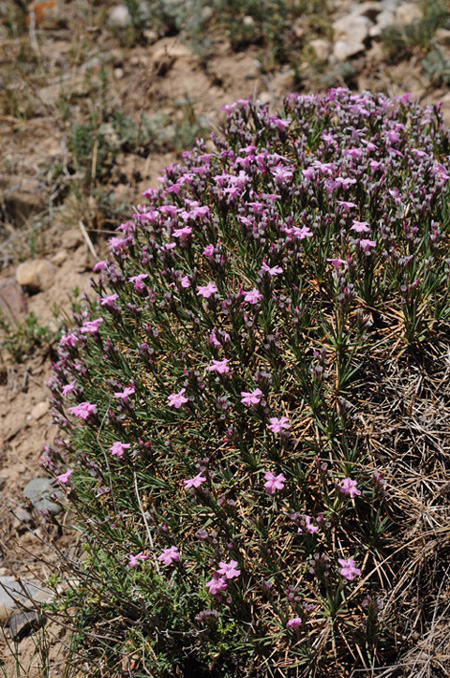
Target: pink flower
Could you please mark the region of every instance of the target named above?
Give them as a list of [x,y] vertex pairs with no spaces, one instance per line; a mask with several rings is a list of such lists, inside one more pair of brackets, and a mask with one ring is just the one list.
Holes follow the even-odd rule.
[[168,396],[169,406],[172,406],[178,409],[185,403],[189,400],[183,395],[187,389],[183,388],[176,394],[172,394]]
[[238,577],[241,573],[240,570],[236,569],[238,562],[231,559],[229,563],[219,562],[219,568],[216,572],[221,575],[226,579],[230,579]]
[[206,481],[206,477],[202,476],[200,472],[198,475],[191,479],[185,480],[183,481],[186,489],[195,488],[197,488],[196,489],[200,487],[202,483]]
[[316,525],[315,527],[312,523],[312,518],[308,515],[304,515],[302,521],[302,528],[299,527],[297,531],[298,534],[302,533],[304,529],[307,533],[312,534],[316,533],[319,529],[320,528]]
[[108,240],[108,246],[110,250],[114,252],[118,252],[127,246],[127,239],[122,237],[113,237]]
[[351,208],[356,208],[357,206],[354,202],[339,200],[336,201],[336,202],[339,206],[343,207],[346,211]]
[[178,562],[180,559],[180,555],[176,546],[172,546],[169,548],[163,549],[161,555],[156,559],[161,562],[162,562],[166,565],[170,565],[174,562]]
[[358,233],[370,233],[370,230],[369,223],[364,221],[353,220],[353,225],[351,226],[351,230],[353,230],[357,232]]
[[361,491],[357,487],[357,481],[353,480],[349,478],[345,478],[342,482],[341,488],[340,489],[341,493],[348,495],[352,498],[361,495]]
[[104,271],[107,266],[109,262],[107,261],[109,260],[104,260],[96,263],[92,268],[93,272]]
[[109,448],[112,454],[118,457],[119,457],[123,456],[124,452],[132,446],[129,444],[125,444],[121,442],[117,441],[116,440],[110,448]]
[[366,252],[370,250],[371,248],[376,247],[376,241],[375,241],[368,239],[360,239],[358,242],[360,248],[361,248]]
[[312,237],[313,233],[310,228],[306,227],[308,226],[304,226],[300,228],[298,227],[293,227],[292,230],[293,235],[300,240],[302,240],[308,237]]
[[69,412],[74,415],[84,420],[88,420],[89,416],[93,415],[97,413],[97,404],[92,404],[88,402],[83,402],[78,405],[70,408],[69,407]]
[[83,324],[80,329],[80,332],[83,333],[95,334],[97,333],[99,329],[99,325],[103,322],[103,318],[99,318],[93,321],[88,321]]
[[345,260],[338,258],[327,258],[327,261],[332,263],[336,271],[338,270],[340,265],[343,265],[348,266],[348,262]]
[[346,560],[341,558],[337,560],[341,566],[339,573],[345,578],[350,581],[354,579],[356,575],[357,576],[361,576],[361,571],[355,567],[355,561],[351,558]]
[[174,230],[173,235],[173,237],[178,238],[186,238],[190,236],[192,232],[191,226],[187,225],[182,228]]
[[62,396],[65,397],[65,396],[73,391],[76,384],[76,379],[68,384],[64,385],[62,389]]
[[60,342],[60,346],[63,348],[68,347],[75,347],[77,344],[77,340],[76,336],[72,333],[67,334],[61,338]]
[[134,289],[139,292],[140,292],[144,291],[145,287],[142,281],[146,279],[148,276],[148,274],[138,274],[140,275],[130,277],[128,280],[129,282],[134,283]]
[[275,275],[279,275],[279,274],[283,273],[283,269],[279,266],[277,265],[273,267],[270,267],[264,260],[261,269],[271,277]]
[[206,246],[202,253],[205,257],[210,258],[213,256],[214,252],[214,245],[210,244]]
[[263,297],[263,296],[258,290],[255,286],[251,291],[243,292],[244,296],[244,301],[249,303],[252,304],[257,304]]
[[241,392],[241,402],[247,406],[255,405],[259,403],[263,394],[259,388],[257,388],[251,392]]
[[111,306],[115,300],[116,301],[119,298],[117,293],[114,293],[114,294],[100,298],[100,304],[104,306]]
[[229,361],[229,359],[224,359],[220,361],[212,359],[212,365],[208,366],[207,369],[209,371],[214,371],[220,374],[226,374],[229,372],[229,368],[227,364]]
[[187,275],[183,277],[182,277],[180,281],[181,287],[185,289],[189,288],[190,286],[190,281],[188,276]]
[[221,591],[227,590],[227,583],[225,579],[219,576],[219,574],[215,571],[211,580],[205,584],[208,589],[209,589],[209,593],[215,596]]
[[296,629],[302,624],[302,619],[299,617],[295,617],[291,619],[286,623],[286,628],[289,629],[289,628]]
[[279,418],[273,417],[269,419],[270,423],[268,426],[269,430],[277,434],[281,433],[284,429],[286,430],[290,428],[289,419],[285,416]]
[[207,299],[213,295],[214,294],[218,292],[218,290],[216,286],[213,282],[210,281],[206,286],[199,286],[197,290],[197,296],[201,296]]
[[68,483],[69,481],[69,479],[70,475],[75,471],[72,469],[68,469],[66,472],[57,476],[57,480],[62,483]]
[[132,568],[136,567],[139,563],[139,561],[143,561],[149,558],[149,556],[143,554],[143,552],[139,552],[136,556],[129,554],[129,559],[128,566]]
[[266,481],[264,485],[265,489],[269,494],[273,494],[275,490],[281,490],[284,488],[284,484],[286,480],[285,476],[282,473],[276,476],[271,472],[266,472],[264,477]]
[[135,388],[132,386],[126,386],[123,392],[115,392],[113,396],[114,399],[121,399],[123,402],[128,403],[128,397],[135,394]]

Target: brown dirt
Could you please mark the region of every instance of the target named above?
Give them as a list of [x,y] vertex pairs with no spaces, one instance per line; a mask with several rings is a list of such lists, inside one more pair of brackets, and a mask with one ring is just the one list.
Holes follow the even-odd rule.
[[[308,91],[324,89],[307,63],[300,67],[301,82],[290,67],[284,65],[265,75],[255,65],[259,47],[249,45],[245,52],[234,52],[224,36],[216,37],[212,55],[206,62],[177,37],[163,37],[150,45],[122,46],[102,26],[100,9],[93,20],[89,15],[89,3],[80,2],[59,3],[60,15],[50,19],[50,28],[39,27],[40,54],[34,54],[27,31],[11,39],[0,23],[0,68],[10,67],[11,91],[19,96],[18,108],[0,115],[2,150],[0,169],[3,219],[0,254],[1,281],[13,277],[17,261],[38,255],[50,258],[63,250],[52,288],[27,298],[28,311],[33,311],[43,323],[56,324],[52,311],[56,307],[63,316],[70,311],[68,296],[74,288],[87,289],[94,259],[82,237],[73,232],[82,218],[100,255],[113,220],[104,214],[95,199],[92,184],[80,204],[68,190],[67,146],[73,123],[86,117],[86,111],[100,109],[102,66],[108,75],[108,105],[137,122],[142,111],[149,117],[164,114],[175,128],[184,124],[191,108],[208,129],[217,131],[222,117],[219,107],[240,98],[259,97],[277,108],[285,95],[296,87]],[[58,432],[51,424],[49,412],[37,420],[30,415],[34,406],[49,397],[45,382],[50,373],[50,356],[38,350],[18,366],[4,356],[0,368],[0,566],[2,575],[12,573],[44,580],[58,567],[58,554],[40,541],[50,539],[56,548],[66,549],[69,541],[52,525],[44,525],[36,514],[27,525],[13,516],[17,509],[28,508],[21,491],[29,480],[41,474],[39,460],[45,443],[52,443]],[[440,100],[447,90],[432,88],[425,79],[417,57],[392,65],[386,64],[381,46],[375,42],[364,58],[355,60],[355,88],[383,91],[393,95],[410,90],[423,103]],[[160,170],[178,158],[183,148],[162,144],[144,155],[123,150],[101,188],[129,206],[139,201],[143,189],[156,184]],[[50,640],[51,677],[62,676],[62,658],[65,652],[64,631],[52,622],[47,627]],[[20,642],[21,661],[30,676],[43,676],[35,649],[34,636]],[[15,676],[14,660],[7,648],[3,647],[5,676]],[[55,179],[56,164],[67,182]],[[446,101],[445,116],[450,123],[450,101]],[[20,67],[14,70],[14,60],[20,58]],[[66,116],[67,107],[71,108],[71,118]],[[33,68],[24,68],[27,59]]]

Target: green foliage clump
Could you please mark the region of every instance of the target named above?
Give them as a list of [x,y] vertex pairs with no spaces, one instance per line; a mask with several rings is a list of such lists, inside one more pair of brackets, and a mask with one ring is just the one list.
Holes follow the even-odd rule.
[[[145,201],[109,242],[111,259],[95,264],[94,296],[76,310],[73,328],[63,336],[51,383],[55,420],[67,433],[43,460],[66,490],[85,544],[85,558],[76,571],[81,583],[73,598],[84,634],[78,644],[101,676],[106,664],[111,671],[126,655],[131,675],[279,676],[346,675],[394,660],[392,648],[403,631],[401,612],[391,601],[402,580],[404,555],[411,544],[408,530],[417,529],[412,501],[393,502],[389,473],[400,479],[415,444],[408,428],[400,428],[395,443],[377,427],[392,374],[430,359],[430,349],[449,336],[449,140],[437,107],[423,110],[406,96],[398,100],[335,89],[324,96],[288,96],[282,116],[271,115],[260,102],[241,101],[228,107],[223,136],[213,136],[215,151],[208,152],[203,141],[165,171],[160,187],[144,192]],[[428,437],[421,452],[423,460],[445,457],[431,455]]]

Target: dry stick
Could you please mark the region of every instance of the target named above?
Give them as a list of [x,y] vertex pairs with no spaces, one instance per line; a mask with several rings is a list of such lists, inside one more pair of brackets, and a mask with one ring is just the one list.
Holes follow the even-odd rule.
[[36,16],[33,8],[29,12],[29,22],[30,20],[29,29],[29,34],[31,47],[40,60],[40,56],[41,56],[38,42],[36,36],[35,27],[36,29]]
[[99,259],[91,239],[90,238],[82,221],[80,219],[79,224],[79,226],[83,236],[90,251],[96,260],[98,261]]
[[134,482],[136,495],[141,513],[143,518],[149,540],[153,557],[158,575],[160,575],[160,571],[158,562],[156,557],[154,553],[154,546],[152,537],[151,533],[141,500],[138,487],[137,478],[136,472],[134,470]]

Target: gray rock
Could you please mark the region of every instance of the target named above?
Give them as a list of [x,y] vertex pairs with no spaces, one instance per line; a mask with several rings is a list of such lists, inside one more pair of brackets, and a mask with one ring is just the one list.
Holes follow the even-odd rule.
[[53,283],[56,267],[49,261],[45,259],[37,259],[24,262],[19,265],[16,270],[16,280],[19,285],[26,288],[31,292],[35,293],[47,290]]
[[369,30],[372,24],[372,22],[365,16],[354,14],[349,14],[337,19],[333,24],[333,34],[335,41],[340,41],[347,42],[348,46],[364,43],[369,34]]
[[450,47],[450,30],[445,28],[439,28],[436,32],[434,38],[435,42],[441,46]]
[[118,28],[126,28],[132,26],[132,21],[130,13],[127,7],[123,5],[115,6],[109,15],[108,19],[108,23],[111,27]]
[[29,608],[51,599],[53,595],[52,591],[42,586],[36,582],[24,580],[16,580],[15,576],[3,575],[0,578],[0,622],[5,623],[18,608],[18,606]]
[[9,630],[10,636],[14,641],[18,641],[42,627],[45,623],[45,616],[34,611],[31,611],[23,613],[14,613],[11,618],[9,624]]
[[381,0],[380,4],[382,8],[383,11],[388,11],[393,12],[397,9],[401,2],[401,0]]
[[53,479],[47,478],[33,478],[26,486],[23,491],[24,496],[31,501],[36,511],[49,514],[54,516],[60,513],[63,509],[61,505],[52,500],[52,496],[62,501],[64,496],[60,489],[56,487]]
[[326,62],[330,53],[331,49],[330,43],[326,40],[322,39],[315,39],[310,42],[311,47],[314,51],[315,55],[319,62]]
[[158,36],[157,32],[151,29],[145,29],[143,32],[143,36],[148,44],[152,44],[156,42],[158,40]]
[[66,250],[62,249],[55,253],[51,258],[51,262],[56,266],[60,266],[66,261],[68,257],[68,253]]
[[62,246],[66,249],[75,249],[85,242],[81,230],[78,228],[73,228],[68,230],[63,234],[61,238],[61,242]]
[[334,44],[333,54],[338,61],[343,62],[349,58],[364,51],[366,46],[362,43],[355,42],[349,43],[347,41],[339,40]]
[[393,12],[388,10],[384,10],[378,15],[376,25],[372,26],[369,33],[371,37],[377,37],[381,34],[384,29],[391,25],[395,23],[395,16]]
[[9,320],[18,320],[22,315],[26,313],[27,307],[27,300],[21,288],[13,277],[9,277],[0,282],[0,310]]
[[420,21],[423,16],[422,12],[417,3],[411,2],[407,2],[399,5],[395,13],[395,21],[400,24],[407,25],[412,23],[415,21]]
[[38,403],[32,408],[31,415],[33,419],[38,420],[40,419],[48,412],[49,408],[49,402],[47,401],[42,401]]

